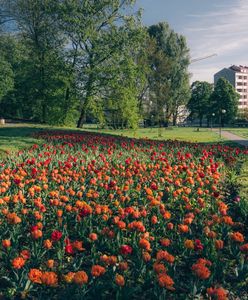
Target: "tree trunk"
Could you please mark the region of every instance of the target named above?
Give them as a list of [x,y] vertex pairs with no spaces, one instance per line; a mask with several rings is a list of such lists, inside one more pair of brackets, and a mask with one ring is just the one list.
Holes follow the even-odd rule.
[[77,128],[82,128],[84,121],[86,113],[86,109],[84,105],[81,110],[80,116],[77,123]]
[[77,123],[77,128],[82,128],[84,121],[86,117],[86,113],[87,109],[92,93],[93,81],[94,81],[92,73],[91,75],[90,73],[86,87],[86,95],[81,109],[80,116]]
[[47,119],[47,106],[45,92],[45,74],[44,65],[45,57],[44,52],[42,52],[40,61],[41,65],[40,71],[41,81],[41,85],[40,94],[42,106],[42,122],[45,123],[46,123]]
[[[72,80],[69,81],[69,86],[66,87],[65,96],[65,111],[64,109],[65,116],[65,118],[68,112],[69,107],[69,103],[68,103],[70,98],[71,92],[71,90]],[[77,54],[77,50],[78,48],[76,44],[75,46],[75,51],[73,57],[73,59],[71,67],[71,72],[73,72],[76,64]]]
[[44,99],[43,98],[42,109],[42,123],[46,123],[47,115],[47,106],[45,102],[44,103]]
[[169,111],[169,107],[167,107],[166,110],[165,123],[165,127],[169,127],[169,123],[171,115],[171,113]]
[[68,104],[70,96],[70,88],[68,87],[66,88],[65,97],[65,111],[64,109],[65,115],[67,114],[69,105]]
[[209,129],[210,125],[210,118],[208,116],[207,121],[207,126]]
[[173,116],[173,126],[176,126],[177,124],[177,113],[174,113]]

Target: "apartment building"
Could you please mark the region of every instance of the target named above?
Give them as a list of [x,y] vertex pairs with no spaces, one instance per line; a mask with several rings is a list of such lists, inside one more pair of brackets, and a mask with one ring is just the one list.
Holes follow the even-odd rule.
[[228,68],[225,68],[221,70],[214,75],[214,84],[216,84],[219,78],[223,77],[229,81],[240,95],[239,104],[238,106],[240,110],[241,109],[248,108],[248,67],[246,66],[238,66],[234,65]]

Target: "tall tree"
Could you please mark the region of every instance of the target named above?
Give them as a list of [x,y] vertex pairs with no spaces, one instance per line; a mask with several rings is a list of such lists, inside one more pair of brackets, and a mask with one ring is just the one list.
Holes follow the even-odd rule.
[[190,112],[191,117],[194,118],[198,118],[199,120],[199,126],[202,127],[203,117],[208,117],[211,109],[211,95],[213,91],[213,85],[205,81],[196,81],[192,83],[191,88],[191,97],[187,105],[188,108]]
[[29,75],[29,84],[32,91],[32,100],[35,114],[38,119],[43,122],[49,122],[50,118],[49,111],[54,109],[54,106],[57,106],[56,96],[57,92],[54,87],[63,85],[63,81],[60,70],[65,69],[61,67],[62,55],[61,51],[64,40],[62,35],[60,33],[57,21],[56,1],[48,0],[1,0],[2,13],[6,18],[10,18],[14,24],[13,28],[21,36],[26,48],[28,55],[28,66],[27,70]]
[[[130,0],[113,0],[99,1],[95,0],[89,1],[73,0],[62,0],[60,3],[60,14],[59,16],[61,25],[68,39],[69,44],[73,45],[73,53],[71,61],[72,70],[76,72],[78,80],[80,84],[81,91],[80,96],[80,115],[77,123],[77,127],[82,127],[85,119],[87,109],[89,108],[90,102],[98,87],[99,77],[99,71],[115,53],[122,50],[123,45],[126,41],[123,37],[118,29],[119,25],[123,27],[123,32],[130,24],[131,17],[125,14],[125,9],[136,1]],[[68,87],[66,95],[70,95],[70,88]]]
[[[17,37],[12,35],[4,33],[0,35],[0,52],[3,59],[8,65],[9,72],[11,72],[11,89],[8,89],[4,94],[2,98],[2,102],[0,108],[1,113],[7,118],[18,117],[22,117],[22,113],[26,110],[29,114],[32,110],[32,106],[31,103],[28,103],[29,99],[28,92],[26,85],[28,82],[27,78],[25,74],[26,67],[28,66],[26,59],[26,49]],[[2,70],[0,73],[4,75],[5,81],[8,77]]]
[[[109,78],[109,82],[104,85],[104,95],[105,99],[104,104],[104,110],[107,114],[107,119],[114,128],[122,128],[127,127],[136,128],[138,124],[139,118],[138,102],[138,98],[141,88],[137,82],[137,78],[141,78],[143,75],[143,73],[141,74],[138,63],[137,65],[133,58],[134,53],[130,53],[130,48],[125,50],[129,51],[129,55],[124,55],[121,57],[116,57],[116,61],[113,60],[112,63],[112,78]],[[115,62],[118,61],[118,63],[116,66]]]
[[155,49],[155,51],[152,55],[152,62],[151,67],[153,71],[150,75],[149,80],[149,97],[150,105],[152,106],[152,110],[155,114],[155,120],[157,124],[161,127],[165,120],[165,115],[171,108],[171,100],[169,96],[171,87],[171,81],[169,80],[169,76],[173,63],[171,59],[161,50]]
[[10,64],[5,60],[4,56],[0,53],[0,103],[2,99],[13,87],[13,77],[14,77],[12,69]]
[[[172,116],[173,126],[176,126],[177,124],[178,117],[180,113],[180,109],[184,111],[185,111],[186,106],[191,96],[191,93],[189,81],[189,74],[185,72],[182,73],[184,74],[179,75],[178,82],[178,86],[175,91],[175,93],[172,110]],[[180,85],[179,83],[180,81]]]
[[216,119],[221,121],[222,125],[230,123],[235,120],[236,115],[237,117],[238,107],[238,100],[240,96],[239,95],[235,90],[233,86],[224,78],[220,78],[217,82],[211,97],[212,101],[212,111],[218,119]]
[[[157,55],[160,51],[161,64],[169,63],[167,69],[165,73],[161,78],[161,85],[164,85],[166,92],[164,91],[163,101],[164,105],[163,106],[165,113],[165,121],[167,125],[173,113],[176,115],[180,103],[184,98],[187,102],[188,91],[187,93],[186,90],[187,84],[189,89],[188,75],[189,55],[189,50],[187,46],[185,38],[172,30],[167,23],[159,23],[148,28],[148,32],[151,38],[155,40],[156,45],[156,49],[154,52],[155,61],[158,59]],[[161,71],[158,67],[155,73]],[[164,65],[162,73],[165,71]],[[151,64],[152,68],[155,64]],[[159,98],[163,95],[158,95]],[[181,96],[185,93],[184,97]],[[149,80],[152,81],[152,78]]]

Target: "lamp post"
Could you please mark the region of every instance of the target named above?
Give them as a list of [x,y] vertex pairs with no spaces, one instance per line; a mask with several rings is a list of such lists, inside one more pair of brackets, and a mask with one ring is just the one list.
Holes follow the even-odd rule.
[[222,128],[222,114],[223,116],[226,112],[226,110],[225,109],[221,109],[220,111],[219,120],[219,127],[220,125],[219,130],[219,134],[221,140],[222,134],[221,130]]
[[213,129],[213,118],[215,117],[215,113],[212,113],[211,120],[211,132]]

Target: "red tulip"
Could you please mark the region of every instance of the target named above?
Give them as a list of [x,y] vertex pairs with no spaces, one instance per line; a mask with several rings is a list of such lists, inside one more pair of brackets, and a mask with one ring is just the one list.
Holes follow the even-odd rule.
[[52,241],[56,241],[60,240],[62,236],[62,232],[61,232],[57,230],[56,230],[52,232],[51,237]]
[[120,253],[124,255],[126,255],[131,254],[133,250],[131,246],[127,245],[122,245],[120,249]]

